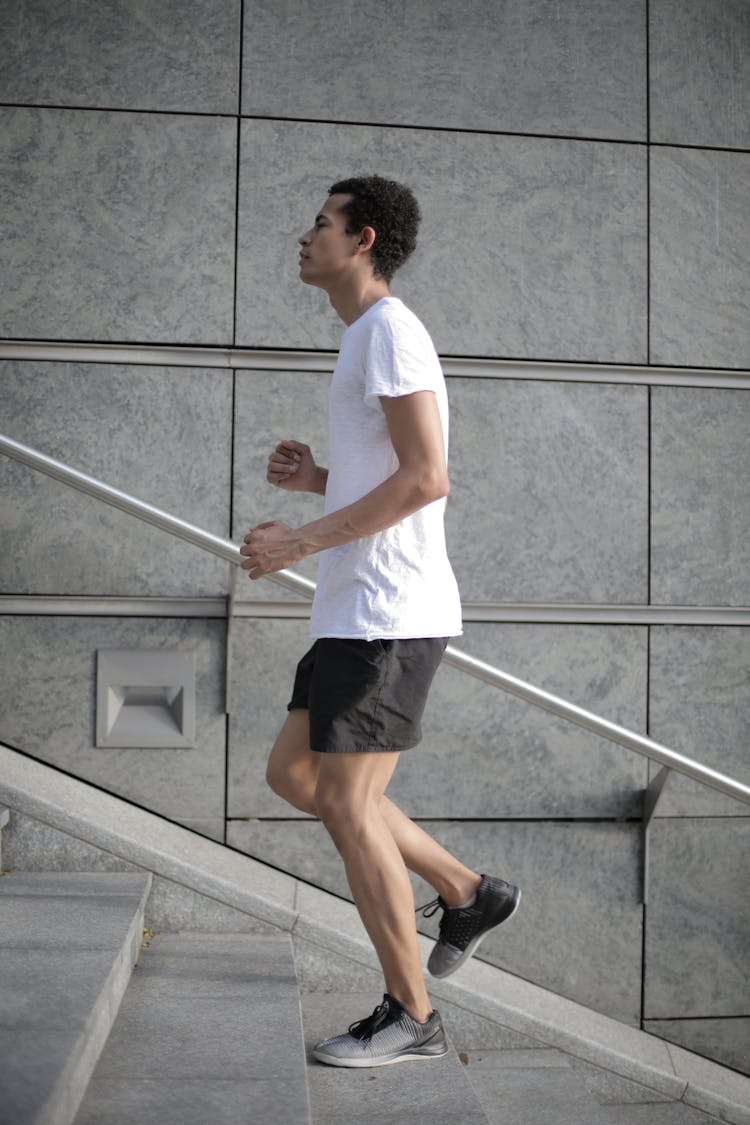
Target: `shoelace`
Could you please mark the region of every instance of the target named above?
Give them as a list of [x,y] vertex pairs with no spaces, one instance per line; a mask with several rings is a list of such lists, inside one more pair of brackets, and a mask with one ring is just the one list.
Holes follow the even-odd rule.
[[447,910],[446,903],[439,897],[426,904],[415,909],[417,914],[421,913],[428,918],[433,916],[439,908]]
[[439,924],[439,939],[459,948],[464,948],[473,935],[476,922],[476,912],[473,907],[461,908],[449,908],[442,899],[439,897],[424,906],[417,908],[417,913],[421,913],[428,918],[433,916],[438,909],[442,908],[444,912]]
[[362,1040],[371,1038],[378,1031],[397,1017],[390,1007],[390,999],[387,997],[376,1007],[371,1015],[350,1025],[349,1032],[353,1037]]

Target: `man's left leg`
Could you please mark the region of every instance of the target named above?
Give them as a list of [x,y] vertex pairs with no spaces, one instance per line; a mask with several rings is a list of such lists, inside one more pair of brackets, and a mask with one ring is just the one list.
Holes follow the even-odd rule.
[[349,1031],[317,1044],[312,1054],[319,1060],[330,1065],[349,1067],[371,1067],[409,1060],[440,1058],[448,1052],[448,1044],[439,1013],[431,1007],[425,986],[418,945],[411,884],[401,855],[379,807],[398,759],[398,752],[321,753],[315,804],[343,859],[354,900],[379,957],[386,983],[386,995],[370,1016],[351,1025]]
[[432,1011],[425,984],[416,930],[413,893],[405,864],[381,811],[380,804],[398,762],[399,752],[321,754],[315,801],[319,814],[342,857],[353,898],[380,960],[388,994],[401,1003],[414,1020],[424,1021]]

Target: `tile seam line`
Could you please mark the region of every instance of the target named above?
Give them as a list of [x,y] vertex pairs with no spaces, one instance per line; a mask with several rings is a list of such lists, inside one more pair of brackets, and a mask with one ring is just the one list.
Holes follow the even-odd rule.
[[126,114],[130,115],[208,118],[219,118],[244,122],[276,122],[283,124],[320,125],[330,127],[344,127],[442,133],[456,135],[525,138],[531,139],[602,144],[617,144],[645,147],[647,143],[645,139],[563,133],[453,126],[427,124],[318,117],[289,116],[269,114],[246,114],[228,111],[213,112],[188,109],[167,109],[125,106],[93,105],[73,105],[55,102],[26,102],[2,101],[0,109],[13,109],[41,111]]
[[218,118],[243,122],[272,122],[295,124],[441,133],[456,135],[520,138],[593,144],[608,144],[635,147],[672,148],[745,154],[750,154],[750,146],[703,144],[678,140],[650,140],[648,134],[641,138],[519,130],[482,128],[467,126],[445,126],[404,122],[376,121],[319,117],[302,117],[267,114],[247,114],[221,110],[212,112],[193,109],[168,109],[145,107],[119,106],[73,105],[54,102],[47,103],[2,101],[0,109],[43,110],[71,112],[126,114],[132,115],[207,118]]

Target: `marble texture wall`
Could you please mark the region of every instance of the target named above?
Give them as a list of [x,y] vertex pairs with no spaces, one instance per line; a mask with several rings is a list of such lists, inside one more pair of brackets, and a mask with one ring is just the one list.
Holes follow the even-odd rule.
[[649,0],[651,136],[654,142],[745,149],[750,148],[750,11],[743,0]]
[[[724,774],[750,785],[750,632],[746,627],[715,627],[661,626],[650,629],[650,729],[654,738]],[[750,807],[720,794],[684,777],[672,775],[658,810],[663,817],[725,816],[733,818],[750,816]]]
[[283,4],[253,3],[246,7],[242,111],[243,115],[508,132],[644,140],[646,133],[645,74],[645,0],[623,0],[615,5],[604,0],[579,0],[575,5],[561,5],[552,0],[508,0],[500,5],[489,0],[437,0],[427,4],[382,0],[377,9],[377,34],[373,34],[373,10],[366,5],[337,0],[327,3],[325,18],[304,0]]
[[651,362],[658,364],[748,369],[750,354],[750,153],[663,147],[651,152],[650,219],[650,296]]
[[395,287],[425,320],[442,354],[512,356],[634,363],[646,360],[646,205],[645,150],[642,146],[489,134],[253,120],[242,122],[238,245],[237,343],[305,348],[337,348],[340,330],[322,292],[302,289],[298,280],[296,237],[308,229],[332,182],[343,175],[367,173],[376,164],[382,174],[411,183],[424,213],[418,250],[399,274]]
[[653,601],[663,604],[746,605],[750,603],[750,496],[746,485],[750,472],[750,396],[746,390],[739,391],[686,388],[653,388],[651,392],[651,459],[652,501],[651,576]]
[[0,212],[3,216],[3,254],[0,290],[0,336],[15,338],[226,344],[231,342],[234,257],[236,126],[229,118],[25,107],[0,107]]
[[[229,534],[231,461],[232,375],[227,371],[76,363],[29,363],[0,361],[0,428],[10,437],[224,537]],[[3,530],[3,549],[0,553],[0,593],[136,596],[215,597],[227,592],[229,564],[4,457],[0,459],[0,518]]]
[[750,821],[725,817],[665,819],[658,822],[652,830],[651,844],[655,860],[646,919],[646,937],[644,1017],[648,1019],[678,1018],[743,1017],[747,1015],[747,952],[750,947],[750,888],[747,878],[747,856],[750,843]]
[[[332,0],[325,18],[302,0],[172,0],[146,5],[119,0],[6,0],[0,7],[0,339],[335,350],[342,329],[323,294],[298,283],[296,243],[335,177],[366,170],[408,180],[425,212],[420,246],[394,287],[425,321],[443,355],[467,358],[466,370],[450,378],[453,491],[447,517],[450,547],[465,599],[501,611],[504,602],[748,608],[747,421],[750,307],[750,17],[745,0],[507,0],[381,2],[374,36],[371,6]],[[641,907],[641,794],[650,773],[643,760],[444,668],[436,679],[422,748],[404,756],[392,792],[452,849],[523,883],[525,904],[509,930],[486,944],[490,961],[737,1068],[750,1070],[742,974],[750,908],[743,883],[747,809],[672,777],[652,831],[649,907]],[[219,619],[48,615],[30,612],[0,615],[0,738],[153,809],[346,894],[339,865],[317,822],[292,814],[264,785],[265,758],[285,709],[295,664],[308,639],[304,619],[235,619],[228,702],[225,698],[226,621]],[[319,500],[277,494],[262,481],[269,449],[283,435],[307,439],[324,462],[326,375],[283,370],[237,371],[75,362],[0,362],[0,430],[235,540],[269,515],[299,523],[319,511]],[[594,710],[747,781],[748,628],[740,626],[611,624],[605,614],[599,625],[469,622],[459,646]],[[229,591],[228,565],[0,459],[0,593],[139,598],[219,598]],[[102,646],[192,651],[198,672],[198,740],[193,750],[107,751],[93,748],[95,650]],[[525,361],[643,365],[641,386],[526,378]],[[649,385],[652,366],[734,370],[737,390]],[[292,595],[238,575],[237,601],[287,602]],[[518,359],[513,379],[473,377],[470,359]],[[415,880],[418,902],[431,894]]]
[[451,407],[451,493],[446,522],[449,547],[464,599],[470,602],[545,602],[638,603],[647,601],[648,488],[647,455],[648,436],[647,395],[643,388],[616,386],[453,378],[448,381]]
[[[0,616],[0,648],[3,672],[0,687],[0,740],[123,797],[214,838],[224,838],[225,719],[224,673],[225,629],[224,621],[101,617],[7,616]],[[95,747],[96,654],[99,648],[188,652],[195,660],[196,708],[195,745],[189,748],[116,749]]]
[[[449,550],[465,602],[567,602],[640,603],[648,599],[648,397],[645,388],[451,377],[448,381],[451,416],[450,458],[452,490],[446,521]],[[274,491],[265,481],[266,462],[272,447],[284,436],[306,441],[321,464],[327,464],[327,375],[277,371],[238,373],[235,415],[233,514],[236,539],[261,519],[280,518],[292,524],[310,521],[321,512],[321,499]],[[239,598],[278,597],[277,588],[240,582]],[[315,562],[309,559],[300,570],[314,578]],[[493,450],[478,466],[477,450]]]
[[157,4],[135,4],[127,0],[78,0],[74,3],[51,0],[5,0],[0,8],[0,102],[22,104],[228,114],[237,113],[241,0],[162,0]]

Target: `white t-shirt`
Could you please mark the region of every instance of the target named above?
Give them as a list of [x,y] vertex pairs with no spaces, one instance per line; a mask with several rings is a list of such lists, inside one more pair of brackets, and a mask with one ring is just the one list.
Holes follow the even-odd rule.
[[[447,556],[443,520],[446,500],[440,498],[384,531],[321,552],[310,626],[312,637],[383,638],[454,637],[462,632],[460,600],[456,581]],[[391,441],[380,397],[397,397],[426,390],[435,392],[441,418],[446,456],[448,447],[448,404],[444,378],[432,341],[418,318],[397,297],[385,296],[345,329],[331,384],[329,404],[329,473],[325,497],[325,513],[333,512],[361,498],[398,470],[398,460]]]

